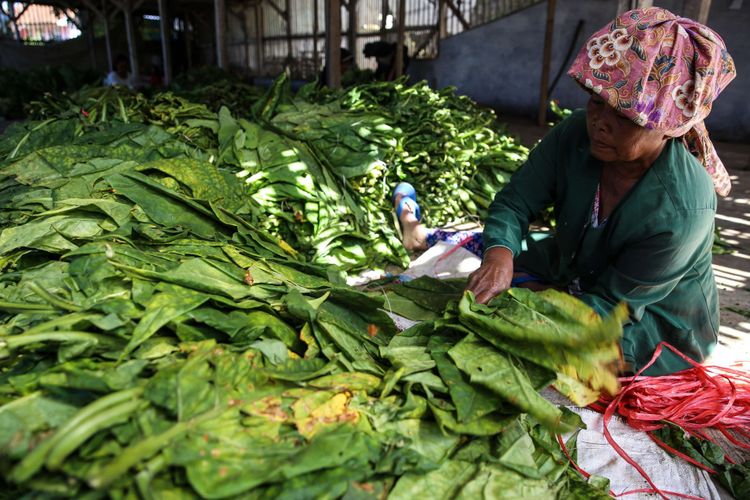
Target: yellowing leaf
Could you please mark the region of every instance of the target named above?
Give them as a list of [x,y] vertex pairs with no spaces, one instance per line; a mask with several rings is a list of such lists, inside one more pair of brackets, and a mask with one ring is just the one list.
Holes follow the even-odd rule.
[[348,422],[355,423],[359,420],[359,412],[348,407],[352,395],[346,391],[334,394],[326,391],[318,391],[299,399],[292,405],[295,423],[300,434],[310,439],[317,433],[327,426]]

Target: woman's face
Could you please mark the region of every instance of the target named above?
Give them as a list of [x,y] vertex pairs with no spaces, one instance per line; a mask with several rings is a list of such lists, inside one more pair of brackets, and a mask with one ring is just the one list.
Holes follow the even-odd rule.
[[636,162],[642,159],[651,158],[656,150],[660,151],[664,144],[666,137],[662,132],[639,126],[631,120],[618,112],[612,107],[598,94],[592,93],[587,105],[586,114],[587,131],[590,139],[590,151],[592,156],[603,162]]

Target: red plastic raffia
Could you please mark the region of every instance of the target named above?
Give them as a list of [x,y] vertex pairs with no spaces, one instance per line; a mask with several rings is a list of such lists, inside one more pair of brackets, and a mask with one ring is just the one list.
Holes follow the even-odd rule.
[[[750,445],[741,441],[738,437],[747,438],[750,425],[750,373],[746,362],[731,367],[703,366],[689,358],[667,343],[662,341],[657,347],[650,361],[633,376],[620,379],[622,388],[614,398],[603,398],[589,407],[604,414],[603,432],[607,440],[623,459],[635,468],[651,486],[653,490],[625,492],[619,496],[641,492],[654,492],[667,499],[667,494],[687,498],[693,497],[660,490],[640,466],[618,445],[609,432],[608,424],[614,414],[622,416],[630,426],[636,429],[646,431],[657,444],[668,451],[711,473],[716,472],[670,447],[653,436],[651,431],[659,429],[670,423],[677,425],[690,434],[709,440],[704,431],[708,429],[717,429],[734,445],[750,449]],[[653,364],[665,347],[690,364],[692,368],[671,375],[655,377],[646,377],[640,375]]]

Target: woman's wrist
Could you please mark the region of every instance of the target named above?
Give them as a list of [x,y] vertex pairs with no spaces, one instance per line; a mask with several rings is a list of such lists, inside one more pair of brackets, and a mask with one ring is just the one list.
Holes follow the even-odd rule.
[[498,247],[493,247],[484,252],[483,259],[483,263],[498,262],[505,262],[513,260],[513,255],[510,249],[506,247],[500,246],[496,246]]

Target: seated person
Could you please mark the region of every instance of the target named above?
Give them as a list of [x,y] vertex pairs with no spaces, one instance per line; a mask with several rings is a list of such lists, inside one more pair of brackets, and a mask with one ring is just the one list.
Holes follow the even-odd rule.
[[[649,361],[658,343],[665,341],[700,363],[716,345],[719,322],[718,293],[711,266],[716,194],[728,195],[731,181],[710,140],[703,122],[714,100],[735,75],[734,65],[720,37],[709,28],[658,7],[626,12],[594,34],[579,53],[568,73],[591,95],[585,110],[576,111],[547,134],[491,204],[483,233],[471,235],[471,246],[484,257],[480,268],[471,275],[467,287],[482,304],[516,283],[536,290],[554,286],[574,294],[604,316],[619,302],[627,302],[630,312],[621,343],[623,357],[630,370],[637,371]],[[419,208],[412,188],[397,187],[394,198],[407,249],[424,248],[436,239],[467,240],[467,235],[440,233],[419,224]],[[528,250],[521,250],[531,221],[551,203],[558,224],[553,235],[538,242],[527,237]],[[690,366],[666,349],[646,375],[668,374]]]
[[[342,47],[340,50],[340,64],[342,79],[344,74],[351,69],[356,68],[353,55],[348,49]],[[328,64],[326,63],[318,78],[318,87],[328,86]]]
[[129,65],[128,58],[121,54],[116,57],[114,64],[114,70],[107,75],[104,80],[104,86],[111,86],[118,85],[132,89],[135,88],[134,77],[129,71]]
[[[396,79],[395,69],[397,45],[398,44],[384,41],[371,42],[366,44],[363,50],[364,57],[375,57],[377,62],[377,67],[375,71],[374,78],[380,81],[391,81]],[[403,69],[406,73],[410,60],[406,46],[402,46],[403,56]]]

